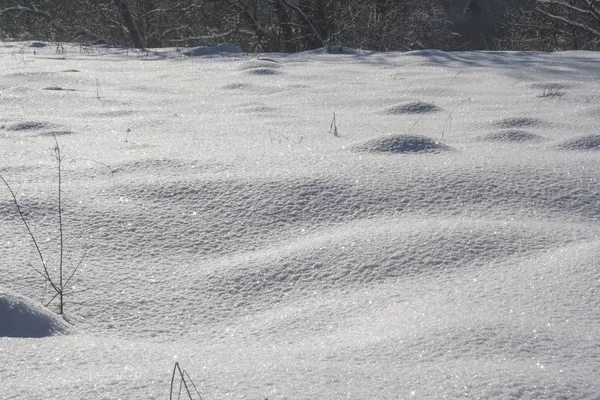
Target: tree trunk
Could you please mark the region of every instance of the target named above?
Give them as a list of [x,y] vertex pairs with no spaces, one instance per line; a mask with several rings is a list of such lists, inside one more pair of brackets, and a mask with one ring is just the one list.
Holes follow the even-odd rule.
[[282,0],[280,0],[275,3],[275,8],[279,18],[279,22],[282,34],[283,51],[287,53],[293,53],[296,51],[296,47],[292,40],[294,38],[294,34],[291,25],[291,19],[285,8],[284,4],[282,4]]
[[128,31],[131,39],[133,43],[136,48],[141,49],[145,48],[145,44],[143,39],[139,31],[136,23],[131,13],[128,5],[127,0],[115,0],[116,5]]

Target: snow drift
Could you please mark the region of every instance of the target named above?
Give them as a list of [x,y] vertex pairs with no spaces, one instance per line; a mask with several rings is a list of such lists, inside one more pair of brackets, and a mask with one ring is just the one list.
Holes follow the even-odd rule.
[[28,298],[10,293],[5,290],[0,289],[0,337],[38,338],[69,333],[70,329],[69,325],[60,317],[41,305]]

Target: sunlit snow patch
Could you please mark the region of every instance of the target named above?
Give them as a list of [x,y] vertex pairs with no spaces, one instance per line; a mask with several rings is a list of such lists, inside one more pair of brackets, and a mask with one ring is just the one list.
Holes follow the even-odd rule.
[[566,150],[573,150],[577,151],[584,150],[593,150],[597,151],[600,150],[600,135],[590,135],[586,136],[582,136],[571,139],[557,146],[561,149]]
[[425,136],[411,135],[395,135],[374,139],[363,144],[354,147],[355,150],[363,152],[380,153],[391,153],[395,154],[412,153],[436,153],[448,150],[450,150],[450,147]]
[[66,130],[59,130],[55,131],[52,131],[39,133],[38,136],[45,136],[50,137],[59,136],[72,135],[74,132]]
[[70,329],[67,323],[58,316],[42,306],[27,298],[9,293],[0,289],[0,337],[40,338],[60,334],[65,334],[69,333]]

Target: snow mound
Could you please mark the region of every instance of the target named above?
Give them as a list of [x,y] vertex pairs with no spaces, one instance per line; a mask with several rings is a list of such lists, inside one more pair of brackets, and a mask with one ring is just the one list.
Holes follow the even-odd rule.
[[391,115],[410,114],[417,114],[437,112],[441,110],[440,108],[433,104],[424,102],[409,102],[389,107],[382,111],[383,114]]
[[509,129],[511,128],[515,128],[534,127],[544,125],[544,122],[538,119],[524,117],[526,118],[506,118],[499,121],[495,123],[496,127]]
[[516,142],[537,141],[544,140],[541,136],[534,134],[521,130],[506,130],[508,131],[494,132],[480,138],[485,141],[508,142]]
[[224,43],[208,46],[204,46],[193,48],[188,51],[184,52],[185,55],[192,56],[200,56],[226,54],[237,54],[242,53],[242,50],[238,47],[231,43]]
[[276,75],[280,73],[281,72],[273,68],[254,68],[248,70],[247,73],[254,75]]
[[11,131],[35,131],[45,129],[50,129],[54,127],[53,125],[46,122],[32,121],[25,121],[27,122],[22,122],[14,124],[6,128]]
[[239,112],[252,114],[261,113],[272,113],[277,111],[277,109],[276,108],[262,105],[256,105],[254,106],[248,106],[242,107],[238,110],[241,111]]
[[43,90],[54,91],[75,91],[74,89],[62,88],[64,87],[56,86],[50,86],[48,87],[44,87]]
[[558,90],[567,89],[571,87],[571,85],[568,85],[564,83],[543,82],[545,83],[535,83],[531,85],[530,86],[531,89],[544,90]]
[[260,68],[281,68],[281,65],[275,60],[267,58],[260,58],[245,62],[240,65],[239,69],[244,70],[250,70]]
[[51,312],[42,306],[29,299],[0,290],[0,337],[40,338],[60,334],[67,334],[70,330],[69,325],[57,315]]
[[251,89],[252,87],[252,85],[245,83],[231,83],[223,86],[223,89],[228,90],[247,89]]
[[361,145],[355,147],[356,150],[365,152],[380,153],[392,153],[396,154],[411,153],[435,153],[448,150],[451,148],[428,137],[415,135],[395,135],[382,138],[378,138],[367,142]]
[[573,150],[577,151],[586,150],[600,150],[600,135],[588,135],[574,138],[566,141],[558,146],[560,149],[567,150]]

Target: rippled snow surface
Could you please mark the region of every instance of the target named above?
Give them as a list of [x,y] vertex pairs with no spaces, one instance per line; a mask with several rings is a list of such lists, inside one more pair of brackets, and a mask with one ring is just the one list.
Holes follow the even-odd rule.
[[[40,308],[52,298],[52,290],[28,264],[39,267],[39,259],[5,186],[0,189],[0,285],[10,291],[13,309],[0,297],[0,332],[9,332],[28,315],[62,324],[35,339],[31,325],[0,339],[0,397],[4,399],[167,399],[174,361],[187,370],[205,399],[599,399],[600,393],[600,163],[598,132],[600,121],[599,55],[590,52],[540,53],[493,52],[447,53],[436,51],[328,54],[321,51],[290,55],[187,52],[206,56],[191,57],[172,49],[144,52],[113,48],[64,45],[64,55],[52,43],[0,43],[0,173],[13,188],[53,275],[58,267],[57,171],[54,156],[55,136],[63,151],[62,189],[66,271],[82,263],[68,286],[65,323]],[[560,96],[546,93],[560,87]]]

